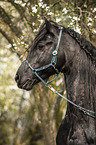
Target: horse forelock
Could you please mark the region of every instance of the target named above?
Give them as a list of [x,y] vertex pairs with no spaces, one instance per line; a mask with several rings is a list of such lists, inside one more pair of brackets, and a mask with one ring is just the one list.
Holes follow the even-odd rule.
[[40,40],[44,37],[47,32],[47,30],[45,25],[44,23],[41,29],[40,29],[35,38],[30,48],[30,50],[31,52],[34,48],[35,50],[35,47]]

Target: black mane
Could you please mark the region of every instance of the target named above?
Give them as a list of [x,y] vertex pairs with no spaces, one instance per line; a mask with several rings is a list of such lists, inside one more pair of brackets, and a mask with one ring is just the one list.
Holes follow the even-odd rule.
[[63,27],[65,29],[62,31],[64,31],[70,35],[71,37],[75,39],[82,49],[90,56],[92,61],[96,63],[96,47],[94,46],[88,41],[84,38],[78,33],[73,30],[74,29],[69,28],[65,28],[64,26],[60,25],[59,25],[55,22],[53,21],[49,21],[52,22],[55,26],[61,28],[59,27]]
[[84,49],[85,52],[90,56],[92,60],[96,62],[96,47],[94,46],[88,41],[80,35],[80,34],[69,28],[65,28],[65,31],[72,37],[76,40],[82,49]]

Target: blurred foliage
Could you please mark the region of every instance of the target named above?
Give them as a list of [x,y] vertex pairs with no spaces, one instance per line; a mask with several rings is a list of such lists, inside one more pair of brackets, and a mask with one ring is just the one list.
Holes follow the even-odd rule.
[[[40,27],[44,21],[44,16],[49,19],[51,19],[67,27],[71,27],[76,31],[82,34],[85,38],[91,42],[96,46],[96,1],[90,0],[70,0],[72,1],[66,0],[58,0],[60,1],[54,0],[0,0],[0,145],[44,145],[55,145],[55,140],[58,129],[63,118],[65,114],[66,108],[66,102],[62,99],[54,94],[47,88],[41,83],[34,87],[32,91],[28,92],[17,88],[14,78],[16,71],[20,64],[23,59],[25,59],[26,55],[25,50],[30,46]],[[62,94],[66,96],[66,88],[64,83],[62,73],[59,77],[54,83],[53,81],[52,86]]]

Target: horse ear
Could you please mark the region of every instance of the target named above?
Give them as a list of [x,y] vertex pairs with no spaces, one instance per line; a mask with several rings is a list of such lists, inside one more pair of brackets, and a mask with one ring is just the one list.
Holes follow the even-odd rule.
[[50,31],[52,30],[52,25],[50,21],[45,18],[47,17],[44,17],[46,26],[46,28],[49,32]]

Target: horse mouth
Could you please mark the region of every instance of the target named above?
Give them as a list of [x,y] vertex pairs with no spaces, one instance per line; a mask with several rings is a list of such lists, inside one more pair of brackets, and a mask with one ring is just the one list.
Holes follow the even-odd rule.
[[[40,79],[37,77],[31,78],[33,79],[29,78],[24,79],[26,78],[20,78],[20,76],[18,75],[15,76],[15,81],[17,82],[17,86],[21,89],[27,90],[28,91],[32,89],[34,85],[40,82]],[[48,76],[47,78],[45,74],[41,74],[41,76],[40,74],[41,78],[45,79],[48,78]]]
[[36,83],[37,82],[36,79],[31,80],[29,79],[27,80],[22,84],[24,85],[20,85],[18,82],[17,85],[18,87],[25,90],[29,90],[27,91],[31,90]]

